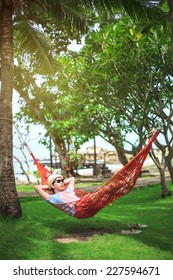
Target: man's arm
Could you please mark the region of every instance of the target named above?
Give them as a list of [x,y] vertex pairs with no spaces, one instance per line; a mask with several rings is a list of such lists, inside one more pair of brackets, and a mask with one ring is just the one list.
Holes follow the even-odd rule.
[[35,188],[35,190],[42,198],[46,200],[50,200],[48,193],[45,192],[47,191],[43,190],[47,188],[47,185],[37,185],[33,187]]
[[71,190],[74,190],[75,184],[75,178],[73,177],[69,177],[71,178],[68,178],[64,180],[64,184],[69,186],[73,189]]

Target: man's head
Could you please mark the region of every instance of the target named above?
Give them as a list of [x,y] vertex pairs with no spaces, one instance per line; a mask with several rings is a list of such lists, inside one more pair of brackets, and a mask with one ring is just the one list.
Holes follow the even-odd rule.
[[50,189],[53,185],[54,186],[55,183],[59,183],[57,184],[62,183],[64,182],[63,176],[60,174],[51,174],[48,178],[48,186]]

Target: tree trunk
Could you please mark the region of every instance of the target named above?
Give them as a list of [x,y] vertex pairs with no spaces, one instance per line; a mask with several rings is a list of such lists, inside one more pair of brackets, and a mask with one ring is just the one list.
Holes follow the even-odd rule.
[[55,145],[57,151],[59,155],[61,164],[61,168],[65,174],[63,174],[67,177],[71,176],[75,176],[74,167],[72,162],[71,161],[65,146],[65,142],[58,139],[51,134],[52,135],[50,135]]
[[171,163],[172,162],[168,162],[168,164],[167,165],[170,176],[172,184],[173,184],[173,167]]
[[[115,147],[117,154],[119,160],[122,165],[125,166],[128,162],[128,160],[125,154],[123,144],[123,140],[122,142],[121,137],[120,135],[115,133],[113,135],[111,131],[108,131],[109,135],[108,140],[109,138],[109,143],[113,145]],[[100,135],[103,139],[105,138]]]
[[[13,40],[12,10],[12,5],[8,4],[10,5],[2,6],[0,22],[1,24],[1,29],[0,33],[1,39],[1,84],[0,107],[0,215],[3,217],[12,217],[16,218],[21,216],[21,209],[16,189],[15,182],[13,163],[13,157],[12,116],[12,102],[13,80]],[[6,2],[10,4],[10,1]]]
[[162,193],[161,197],[165,198],[164,197],[172,195],[171,194],[171,192],[168,188],[168,187],[165,176],[165,169],[163,168],[159,168],[160,176],[160,181],[161,185]]
[[124,149],[117,145],[115,147],[117,152],[118,158],[120,162],[124,167],[128,162],[127,158],[124,152]]

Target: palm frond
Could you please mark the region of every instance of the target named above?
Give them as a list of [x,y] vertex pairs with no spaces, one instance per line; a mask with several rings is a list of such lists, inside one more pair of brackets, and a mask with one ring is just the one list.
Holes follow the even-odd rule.
[[156,1],[146,0],[127,0],[129,1],[123,0],[118,0],[127,13],[131,16],[130,17],[136,20],[138,20],[148,22],[156,22],[161,20],[162,17],[162,20],[165,16],[161,9],[160,4],[161,4],[161,0]]
[[80,34],[84,34],[88,31],[87,20],[87,13],[88,12],[84,13],[84,9],[85,7],[87,12],[87,6],[83,6],[85,5],[81,2],[86,2],[84,1],[65,0],[61,1],[49,0],[44,0],[44,5],[46,12],[50,18],[51,17],[57,24],[64,24],[69,34],[76,32],[79,32]]
[[141,3],[141,5],[151,8],[159,7],[164,1],[162,0],[137,0],[137,2]]
[[55,71],[55,68],[59,66],[59,63],[54,59],[53,54],[53,48],[51,43],[48,38],[43,31],[39,26],[34,24],[33,22],[26,20],[22,17],[20,21],[16,26],[15,33],[16,34],[15,39],[17,43],[19,49],[21,53],[30,54],[35,56],[37,60],[39,73],[40,71],[45,74],[50,73]]

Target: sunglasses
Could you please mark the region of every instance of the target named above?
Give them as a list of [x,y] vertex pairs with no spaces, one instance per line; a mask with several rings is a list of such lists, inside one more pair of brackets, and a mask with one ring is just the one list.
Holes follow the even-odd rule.
[[53,182],[55,183],[61,183],[62,182],[63,184],[64,180],[65,179],[58,179]]

